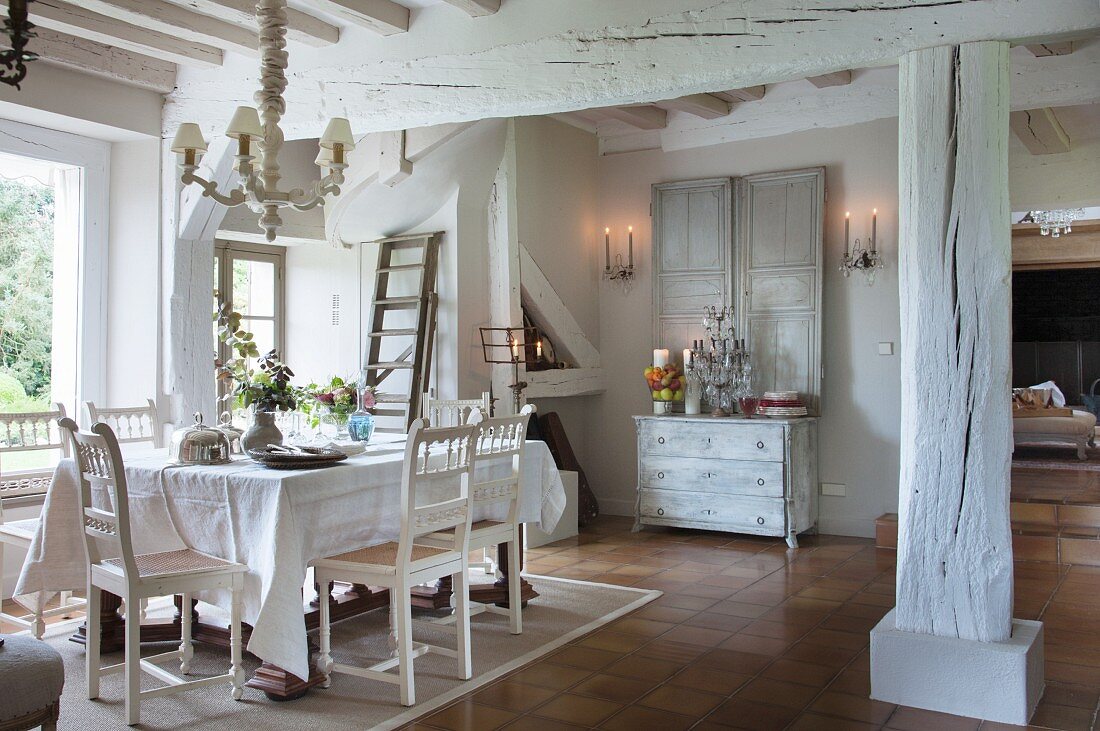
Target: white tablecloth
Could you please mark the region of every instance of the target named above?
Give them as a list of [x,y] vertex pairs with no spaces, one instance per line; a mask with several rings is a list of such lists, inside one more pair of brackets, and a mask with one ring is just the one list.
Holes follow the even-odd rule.
[[[401,444],[379,445],[336,466],[307,471],[275,471],[246,459],[222,466],[167,466],[164,450],[125,458],[134,546],[139,554],[187,547],[247,565],[242,618],[254,628],[247,648],[252,653],[303,678],[308,677],[307,642],[301,591],[308,561],[398,537],[400,525],[400,485],[403,457]],[[85,588],[86,563],[81,526],[79,495],[74,462],[66,459],[58,465],[42,510],[42,519],[14,591],[19,601],[29,607],[45,601],[52,592]],[[544,442],[529,441],[524,451],[519,508],[520,519],[552,532],[565,508],[565,493],[552,457]],[[475,482],[505,475],[509,468],[498,460],[479,465]],[[228,609],[228,593],[210,592],[198,598]],[[474,520],[504,516],[475,511]]]

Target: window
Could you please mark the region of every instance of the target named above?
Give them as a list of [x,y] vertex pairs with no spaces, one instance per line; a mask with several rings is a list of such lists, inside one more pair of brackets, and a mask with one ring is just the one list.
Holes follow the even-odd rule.
[[[280,247],[218,241],[216,245],[214,262],[215,308],[224,305],[242,314],[242,328],[254,334],[258,349],[263,354],[274,348],[282,354],[284,339],[284,312],[285,250]],[[217,339],[215,326],[218,359],[224,361],[233,356],[228,347]],[[226,384],[219,385],[219,396],[224,396]]]

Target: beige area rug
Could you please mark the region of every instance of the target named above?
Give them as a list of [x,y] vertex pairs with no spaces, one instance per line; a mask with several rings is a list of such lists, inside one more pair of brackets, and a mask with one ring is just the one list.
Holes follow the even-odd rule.
[[[397,686],[335,673],[330,689],[315,688],[299,700],[281,703],[269,701],[263,693],[247,687],[242,702],[233,702],[229,683],[142,701],[142,729],[217,729],[250,731],[288,729],[395,729],[656,599],[662,592],[536,576],[530,577],[541,595],[525,608],[522,635],[509,634],[507,616],[484,613],[471,619],[474,678],[465,682],[454,677],[456,660],[432,653],[414,661],[417,705],[409,709],[400,705]],[[87,701],[83,647],[67,640],[73,628],[57,629],[46,640],[64,656],[66,676],[58,729],[125,729],[122,675],[109,676],[101,680],[101,697],[95,701]],[[364,666],[388,657],[388,611],[381,609],[339,623],[333,626],[333,653],[337,662]],[[220,674],[228,669],[228,650],[196,644],[192,677]],[[453,632],[448,630],[414,627],[414,639],[454,647]],[[160,644],[143,648],[143,655],[153,655],[173,648]],[[143,689],[155,687],[160,683],[143,673]],[[121,653],[104,656],[104,665],[121,662]],[[249,676],[259,663],[245,659]],[[176,664],[167,662],[165,667],[178,672]],[[423,612],[415,615],[431,619],[431,613]]]

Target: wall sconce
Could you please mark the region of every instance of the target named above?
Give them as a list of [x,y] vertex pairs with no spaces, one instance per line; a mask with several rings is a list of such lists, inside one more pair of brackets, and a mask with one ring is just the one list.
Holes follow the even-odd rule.
[[619,287],[624,294],[629,293],[635,278],[635,271],[633,257],[633,226],[628,226],[628,257],[627,262],[624,266],[622,255],[618,253],[615,256],[615,264],[612,265],[610,246],[610,228],[605,228],[605,267],[603,273],[603,279]]
[[856,239],[854,247],[850,245],[850,212],[845,213],[845,254],[839,269],[845,278],[849,278],[853,271],[861,272],[866,277],[868,286],[873,285],[877,270],[884,268],[884,262],[877,249],[877,209],[873,209],[871,235],[868,249],[863,248],[860,239]]

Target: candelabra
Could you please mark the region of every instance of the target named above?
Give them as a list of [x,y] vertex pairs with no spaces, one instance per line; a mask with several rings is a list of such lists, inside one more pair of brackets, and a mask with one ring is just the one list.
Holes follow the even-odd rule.
[[869,242],[869,249],[863,248],[860,239],[856,239],[854,248],[850,248],[850,212],[845,213],[845,254],[839,269],[845,278],[849,277],[853,271],[861,272],[866,276],[868,286],[873,285],[876,271],[884,267],[884,262],[877,250],[877,209],[873,209],[871,234]]
[[633,229],[631,225],[628,229],[628,260],[625,264],[621,253],[616,253],[614,265],[612,264],[610,246],[610,228],[605,228],[605,265],[602,278],[620,289],[624,294],[629,293],[635,279],[635,269],[633,257]]
[[1072,222],[1084,217],[1084,209],[1078,208],[1076,209],[1064,209],[1045,211],[1031,211],[1021,222],[1032,222],[1040,225],[1040,234],[1044,236],[1048,235],[1054,238],[1058,238],[1063,234],[1072,233]]
[[733,411],[733,396],[750,386],[752,369],[749,354],[745,347],[745,342],[736,338],[733,307],[708,306],[704,308],[703,324],[706,334],[705,338],[694,341],[689,356],[689,362],[685,365],[687,378],[702,387],[707,402],[712,408],[711,415],[717,417],[729,416]]

